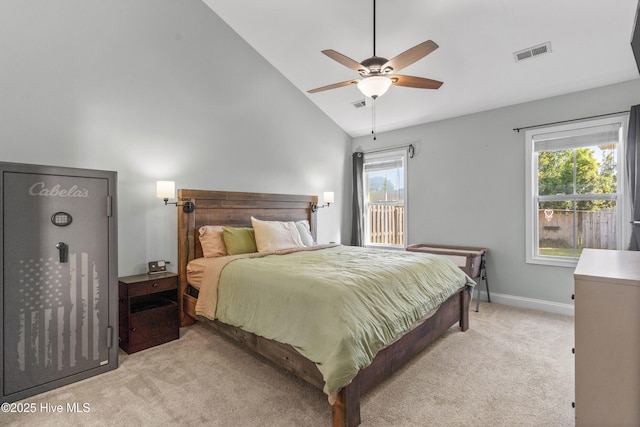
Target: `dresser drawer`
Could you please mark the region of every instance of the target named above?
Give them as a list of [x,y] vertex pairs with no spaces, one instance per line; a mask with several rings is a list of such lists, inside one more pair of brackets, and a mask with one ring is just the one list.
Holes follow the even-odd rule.
[[133,297],[142,295],[146,295],[158,292],[161,292],[174,289],[177,289],[177,279],[169,277],[167,278],[159,278],[156,280],[149,280],[141,282],[134,283],[128,284],[128,291],[129,297]]

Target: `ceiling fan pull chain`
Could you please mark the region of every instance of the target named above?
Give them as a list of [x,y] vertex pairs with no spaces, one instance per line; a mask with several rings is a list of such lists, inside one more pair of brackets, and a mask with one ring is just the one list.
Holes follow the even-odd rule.
[[374,142],[377,138],[376,139],[375,124],[375,117],[376,119],[375,112],[375,98],[372,98],[372,133]]

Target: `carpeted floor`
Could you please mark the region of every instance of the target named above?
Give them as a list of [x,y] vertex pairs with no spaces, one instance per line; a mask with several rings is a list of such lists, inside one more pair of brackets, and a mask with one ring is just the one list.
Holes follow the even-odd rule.
[[[574,411],[570,403],[574,400],[573,318],[481,302],[480,313],[470,312],[470,329],[463,333],[455,326],[395,375],[361,399],[362,426],[574,426]],[[331,409],[324,394],[248,353],[215,334],[204,325],[199,324],[182,330],[180,340],[130,355],[120,352],[120,367],[116,370],[24,400],[39,408],[35,414],[0,414],[0,424],[15,426],[176,426],[330,426]],[[46,403],[66,407],[67,403],[86,404],[86,413],[47,413],[39,409]]]

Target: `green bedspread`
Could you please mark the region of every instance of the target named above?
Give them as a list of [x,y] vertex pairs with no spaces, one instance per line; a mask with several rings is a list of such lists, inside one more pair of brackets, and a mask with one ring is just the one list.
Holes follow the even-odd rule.
[[253,258],[236,259],[225,266],[220,275],[216,316],[220,321],[273,340],[291,345],[307,358],[316,363],[325,380],[324,392],[331,396],[352,380],[361,368],[368,366],[378,351],[409,329],[415,322],[441,303],[465,284],[475,284],[455,264],[446,258],[424,253],[337,246],[330,248]]

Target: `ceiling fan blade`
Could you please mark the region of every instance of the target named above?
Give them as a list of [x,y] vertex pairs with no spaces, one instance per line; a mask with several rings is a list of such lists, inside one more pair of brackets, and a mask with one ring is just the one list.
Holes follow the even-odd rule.
[[356,84],[360,81],[355,79],[354,80],[350,80],[325,86],[313,89],[308,91],[308,93],[315,93],[323,91],[341,87],[346,86],[352,84]]
[[341,64],[359,73],[368,69],[363,65],[352,59],[334,50],[328,49],[330,50],[323,50],[322,53],[323,53]]
[[431,53],[439,47],[436,43],[431,40],[428,40],[409,49],[389,60],[381,69],[384,70],[390,67],[394,73],[410,65]]
[[391,75],[390,78],[393,85],[398,86],[426,89],[438,89],[444,82],[421,77],[398,75]]

